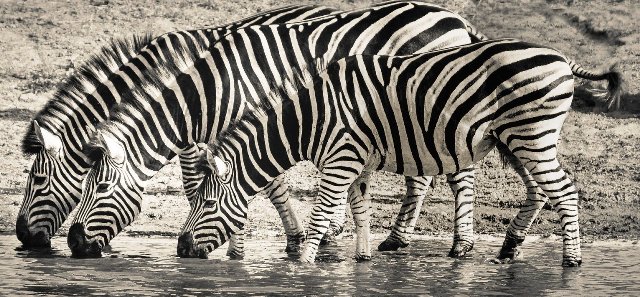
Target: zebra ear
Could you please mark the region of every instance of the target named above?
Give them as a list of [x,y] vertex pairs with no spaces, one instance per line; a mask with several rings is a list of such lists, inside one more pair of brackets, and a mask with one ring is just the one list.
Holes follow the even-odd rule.
[[39,141],[45,149],[51,153],[56,157],[60,155],[62,151],[62,147],[63,147],[61,138],[49,131],[48,129],[41,127],[37,121],[33,121],[34,132],[36,135]]
[[114,137],[108,134],[98,133],[101,141],[107,154],[112,160],[118,164],[123,164],[125,160],[125,152],[124,148],[120,142]]
[[207,161],[212,169],[212,171],[216,173],[219,177],[224,177],[228,174],[229,170],[229,166],[228,165],[225,161],[218,157],[213,155],[213,153],[208,149],[206,149],[206,155]]

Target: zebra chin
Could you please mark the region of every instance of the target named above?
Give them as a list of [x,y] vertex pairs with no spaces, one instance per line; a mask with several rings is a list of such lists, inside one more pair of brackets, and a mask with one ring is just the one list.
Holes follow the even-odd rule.
[[19,240],[23,245],[23,248],[30,249],[51,248],[50,236],[48,231],[42,230],[35,232],[35,236],[31,231],[28,226],[28,220],[24,215],[20,215],[17,219],[16,224],[16,235]]
[[85,230],[84,224],[80,223],[74,223],[69,230],[67,241],[69,247],[72,252],[72,257],[81,258],[97,258],[102,256],[102,251],[103,245],[97,240],[90,241],[87,236]]
[[209,252],[204,248],[198,248],[195,244],[193,232],[189,231],[179,236],[178,240],[177,251],[177,255],[182,258],[196,258],[207,259]]

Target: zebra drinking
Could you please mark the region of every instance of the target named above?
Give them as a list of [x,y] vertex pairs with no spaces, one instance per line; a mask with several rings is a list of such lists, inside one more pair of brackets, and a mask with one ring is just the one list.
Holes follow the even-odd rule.
[[[398,56],[353,55],[332,63],[301,88],[288,84],[253,111],[247,113],[222,135],[209,145],[205,164],[211,171],[200,188],[199,199],[214,196],[192,211],[180,239],[193,255],[203,256],[225,242],[229,235],[243,226],[247,212],[247,199],[268,185],[281,173],[303,159],[312,161],[321,172],[320,192],[312,210],[307,239],[300,255],[302,262],[313,262],[321,239],[328,227],[330,218],[348,192],[361,192],[349,197],[357,232],[356,259],[365,260],[371,257],[368,236],[370,204],[365,187],[361,187],[358,178],[373,170],[383,170],[408,175],[438,175],[457,171],[479,161],[494,147],[521,163],[531,185],[537,185],[559,214],[563,233],[563,266],[578,266],[582,263],[578,217],[578,193],[557,160],[557,141],[573,97],[574,80],[572,69],[581,74],[583,70],[554,49],[515,40],[508,39],[489,41],[421,54]],[[521,241],[514,242],[508,233],[500,255],[507,256]],[[620,84],[614,83],[609,86],[612,102],[618,97]],[[620,77],[614,71],[593,76],[601,78]]]
[[[193,48],[194,43],[206,46],[231,30],[251,25],[300,20],[329,14],[336,10],[320,6],[290,6],[269,11],[221,27],[167,33],[153,39],[149,36],[137,37],[130,41],[116,40],[102,49],[79,69],[78,73],[61,86],[50,101],[34,118],[22,143],[22,152],[35,156],[28,179],[24,197],[16,223],[16,235],[25,247],[49,246],[51,237],[59,228],[80,200],[82,193],[82,182],[92,163],[84,152],[84,147],[89,140],[96,124],[108,117],[109,110],[124,97],[130,97],[131,87],[139,84],[145,71],[155,67],[176,48]],[[198,172],[191,169],[198,155],[195,147],[183,150],[180,156],[185,191],[190,198],[201,178]]]
[[[147,80],[135,92],[136,98],[125,100],[114,114],[111,121],[100,128],[90,150],[94,151],[96,173],[89,176],[85,200],[69,234],[69,244],[76,255],[97,255],[108,242],[134,219],[140,211],[142,185],[174,156],[195,143],[209,141],[226,129],[229,124],[257,103],[255,99],[266,94],[285,77],[306,67],[307,63],[319,57],[332,61],[352,53],[372,53],[405,54],[470,43],[472,35],[477,39],[483,39],[468,22],[457,15],[442,8],[419,2],[388,2],[361,10],[295,23],[265,26],[252,26],[232,32],[205,51],[176,51],[176,55],[167,58],[164,69],[146,72]],[[304,235],[302,228],[288,206],[288,195],[280,177],[272,184],[268,192],[285,225],[289,250],[295,251]],[[468,241],[456,240],[455,244],[465,243],[464,252],[470,249],[472,240],[471,224],[466,224]],[[232,256],[242,256],[241,248],[235,240],[227,252]],[[427,187],[415,187],[409,190],[417,193],[410,197],[421,200]],[[461,199],[473,199],[466,195],[459,195]],[[419,209],[410,204],[409,209]],[[344,216],[342,210],[335,213]]]

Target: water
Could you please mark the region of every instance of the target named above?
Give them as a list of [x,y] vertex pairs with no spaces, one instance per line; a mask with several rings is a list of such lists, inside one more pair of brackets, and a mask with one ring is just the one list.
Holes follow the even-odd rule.
[[584,265],[579,268],[561,268],[561,248],[559,240],[539,240],[525,243],[525,261],[512,264],[492,264],[486,261],[498,251],[500,240],[478,240],[472,257],[460,260],[446,258],[450,242],[436,239],[414,241],[410,247],[401,252],[374,252],[372,262],[356,263],[353,258],[353,239],[341,239],[336,246],[323,249],[319,255],[320,263],[305,265],[290,260],[283,251],[284,239],[248,239],[246,248],[247,256],[242,260],[229,260],[224,255],[224,249],[217,250],[209,260],[175,258],[176,238],[150,238],[119,236],[112,243],[112,251],[99,259],[72,259],[63,236],[53,239],[53,249],[46,251],[25,251],[15,250],[20,245],[14,235],[0,235],[0,296],[47,294],[52,295],[198,295],[216,293],[227,295],[315,295],[319,294],[336,295],[523,295],[640,295],[640,245],[627,242],[602,242],[583,245]]

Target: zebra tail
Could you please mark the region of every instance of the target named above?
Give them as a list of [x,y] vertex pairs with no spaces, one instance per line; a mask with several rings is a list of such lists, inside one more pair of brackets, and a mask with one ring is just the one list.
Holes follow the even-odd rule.
[[623,78],[621,72],[619,71],[617,62],[610,66],[608,70],[597,73],[592,72],[585,69],[574,61],[570,59],[567,59],[573,73],[577,77],[590,80],[607,80],[608,83],[607,92],[598,96],[605,98],[608,110],[619,110],[621,103],[621,95],[623,91]]

